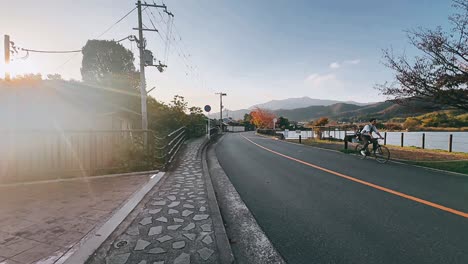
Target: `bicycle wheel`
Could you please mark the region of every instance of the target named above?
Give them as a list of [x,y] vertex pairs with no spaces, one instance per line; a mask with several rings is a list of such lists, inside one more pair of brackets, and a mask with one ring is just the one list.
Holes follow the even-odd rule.
[[390,152],[387,147],[383,146],[378,146],[374,154],[374,155],[376,159],[379,163],[385,163],[389,160],[390,156]]
[[361,150],[363,150],[364,146],[361,144],[357,144],[355,148],[356,153],[360,159],[365,159],[366,157],[367,156],[363,156],[361,153]]

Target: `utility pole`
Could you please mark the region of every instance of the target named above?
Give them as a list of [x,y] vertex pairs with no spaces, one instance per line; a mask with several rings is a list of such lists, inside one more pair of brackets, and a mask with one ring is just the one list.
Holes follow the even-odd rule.
[[[145,130],[144,135],[144,145],[146,148],[147,144],[148,138],[146,130],[148,130],[147,109],[147,96],[145,74],[145,69],[146,63],[149,63],[149,66],[154,66],[152,61],[153,59],[150,51],[145,50],[146,46],[146,41],[143,35],[143,31],[149,31],[158,32],[158,29],[153,29],[143,28],[142,17],[142,6],[160,8],[164,9],[164,12],[170,16],[175,17],[171,12],[167,11],[167,6],[163,4],[164,5],[148,4],[146,2],[142,5],[141,0],[138,0],[136,4],[138,11],[138,28],[133,28],[138,30],[139,36],[137,41],[139,50],[140,62],[140,85],[141,103],[142,125],[142,130]],[[162,68],[167,66],[159,64],[157,66],[160,72],[162,72]],[[147,53],[151,56],[149,58],[145,57]]]
[[223,96],[227,96],[227,93],[219,92],[221,93],[217,93],[215,94],[219,94],[220,98],[220,123],[221,121],[220,126],[222,126],[223,115],[222,114],[223,109],[222,98]]
[[[138,12],[138,22],[139,40],[138,44],[140,60],[140,91],[141,103],[142,125],[142,130],[148,130],[147,111],[147,94],[146,90],[145,69],[145,61],[144,56],[145,44],[145,40],[143,36],[142,13],[141,2],[142,1],[138,0],[137,4]],[[144,146],[147,147],[147,134],[148,133],[144,132]]]
[[[4,35],[4,52],[5,64],[8,68],[8,66],[10,62],[10,36],[8,35]],[[10,79],[10,74],[7,69],[7,71],[5,71],[5,80],[9,81]]]

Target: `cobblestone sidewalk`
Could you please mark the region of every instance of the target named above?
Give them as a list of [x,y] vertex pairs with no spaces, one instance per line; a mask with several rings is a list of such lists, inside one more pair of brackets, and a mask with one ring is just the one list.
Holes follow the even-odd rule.
[[[201,156],[197,155],[204,139],[198,139],[187,144],[187,148],[181,157],[181,164],[172,172],[168,173],[164,183],[150,192],[150,199],[145,199],[146,203],[143,209],[133,221],[123,234],[116,238],[106,255],[106,263],[119,264],[165,264],[212,263],[218,263],[218,251],[214,237],[212,215],[208,201],[205,179],[202,170]],[[88,263],[98,263],[96,259]]]

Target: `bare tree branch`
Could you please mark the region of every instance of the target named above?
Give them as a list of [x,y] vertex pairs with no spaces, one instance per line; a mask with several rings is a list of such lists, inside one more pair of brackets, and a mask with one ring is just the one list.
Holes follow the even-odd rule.
[[397,85],[386,83],[375,87],[383,94],[393,98],[398,102],[423,101],[430,102],[436,105],[468,110],[468,36],[467,32],[468,24],[468,0],[453,0],[453,6],[459,11],[448,18],[453,27],[450,33],[444,32],[440,26],[434,30],[420,28],[416,30],[408,30],[407,35],[410,43],[420,51],[422,55],[414,58],[411,62],[405,55],[395,56],[392,50],[383,50],[384,65],[394,71]]

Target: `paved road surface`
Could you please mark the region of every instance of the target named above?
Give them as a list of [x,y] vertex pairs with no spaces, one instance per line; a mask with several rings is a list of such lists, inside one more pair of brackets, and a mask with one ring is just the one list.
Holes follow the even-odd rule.
[[468,263],[468,177],[436,172],[410,166],[395,164],[380,164],[373,160],[360,160],[355,156],[263,138],[251,133],[226,134],[218,144],[216,150],[219,161],[244,201],[272,242],[288,263]]

